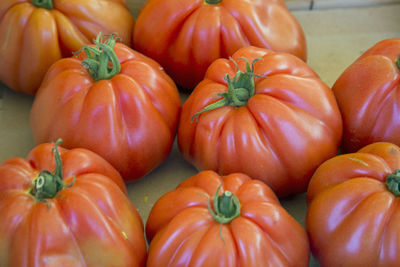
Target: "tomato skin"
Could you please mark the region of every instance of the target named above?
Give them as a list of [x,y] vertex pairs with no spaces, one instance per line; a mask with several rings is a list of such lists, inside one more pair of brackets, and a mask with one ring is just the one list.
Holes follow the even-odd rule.
[[11,158],[0,164],[0,252],[1,266],[135,266],[144,266],[146,258],[146,245],[143,232],[143,224],[139,214],[126,195],[126,188],[122,178],[119,174],[111,165],[98,155],[86,149],[74,149],[70,150],[59,148],[63,166],[62,170],[65,184],[70,185],[75,180],[72,186],[62,189],[54,199],[47,199],[47,203],[39,202],[28,192],[34,180],[42,170],[54,171],[55,165],[54,156],[52,150],[53,144],[45,143],[34,148],[28,155],[26,159],[20,158]]
[[218,101],[218,94],[228,90],[224,75],[234,76],[237,68],[231,60],[223,59],[216,60],[207,71],[205,78],[195,89],[183,106],[178,131],[178,145],[185,158],[200,170],[213,170],[221,174],[228,174],[234,172],[242,172],[255,179],[259,179],[267,183],[279,197],[296,193],[305,192],[310,178],[318,165],[336,154],[341,139],[342,125],[340,113],[330,88],[322,82],[314,71],[298,58],[289,54],[253,47],[247,47],[238,50],[232,57],[244,72],[244,61],[238,58],[245,57],[250,62],[257,58],[264,59],[255,63],[255,74],[268,77],[266,78],[255,78],[255,95],[251,97],[245,106],[238,107],[226,106],[200,114],[198,121],[192,120],[192,116],[209,104]]
[[181,105],[178,91],[174,83],[156,62],[144,56],[121,43],[117,43],[114,49],[119,59],[121,66],[121,72],[110,79],[94,81],[87,70],[82,66],[81,61],[85,56],[66,58],[58,61],[51,67],[35,97],[30,116],[30,123],[35,143],[40,143],[59,138],[63,138],[63,146],[68,148],[83,147],[93,151],[100,155],[113,165],[121,174],[126,181],[136,180],[148,173],[166,159],[171,150],[175,136]]
[[400,38],[393,38],[380,41],[363,54],[344,71],[337,80],[332,88],[341,111],[343,119],[343,151],[348,152],[354,152],[367,145],[376,142],[389,142],[400,145],[400,122],[398,119],[400,115],[398,92],[400,84],[400,70],[396,63],[400,55]]
[[400,148],[394,144],[383,142],[379,142],[368,145],[357,152],[337,156],[321,164],[311,179],[307,193],[308,209],[306,219],[306,225],[309,236],[313,254],[319,261],[322,266],[398,266],[398,252],[400,248],[398,240],[399,231],[398,226],[400,221],[399,198],[389,191],[385,184],[387,176],[393,173],[396,169],[400,169]]
[[[154,205],[147,221],[146,228],[147,239],[150,243],[147,267],[160,266],[233,266],[241,266],[245,267],[256,266],[308,266],[309,256],[309,246],[307,237],[303,227],[280,206],[279,201],[271,189],[260,181],[254,180],[243,174],[237,173],[222,177],[211,171],[203,171],[189,178],[183,182],[174,190],[162,196]],[[227,224],[221,224],[214,220],[207,208],[209,202],[222,182],[221,193],[228,190],[238,197],[241,207],[240,215]]]
[[208,4],[203,0],[174,0],[168,1],[152,0],[146,2],[139,14],[135,26],[133,42],[135,49],[151,57],[161,64],[169,75],[182,87],[191,90],[202,80],[209,65],[215,60],[222,57],[227,58],[240,48],[251,45],[291,53],[305,60],[307,56],[305,36],[301,27],[295,18],[289,11],[283,0],[223,0],[218,4]]
[[125,44],[131,45],[131,38],[134,20],[124,0],[111,0],[99,1],[53,0],[54,9],[39,8],[32,4],[30,0],[5,0],[0,2],[0,42],[2,46],[0,50],[0,81],[16,91],[34,95],[39,87],[46,72],[53,63],[63,57],[71,56],[73,52],[77,51],[85,44],[90,44],[100,31],[106,34],[117,32]]

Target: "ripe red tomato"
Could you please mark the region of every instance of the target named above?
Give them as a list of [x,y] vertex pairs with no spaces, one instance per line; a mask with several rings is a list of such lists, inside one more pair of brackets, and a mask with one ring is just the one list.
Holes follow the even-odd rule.
[[121,174],[126,181],[135,180],[145,175],[162,162],[169,155],[175,137],[179,114],[181,107],[181,102],[177,88],[171,79],[155,61],[131,49],[123,44],[116,42],[115,36],[111,36],[108,40],[99,37],[96,43],[97,47],[85,47],[79,58],[72,57],[59,60],[51,67],[38,91],[33,103],[30,116],[30,123],[35,143],[40,143],[59,138],[63,139],[66,148],[83,147],[93,151],[100,155],[113,165]]
[[138,213],[126,195],[126,188],[120,175],[111,165],[98,155],[86,149],[75,149],[69,150],[46,143],[35,147],[26,158],[11,158],[0,164],[0,265],[17,267],[22,266],[144,266],[146,258],[146,245],[143,232],[143,223]]
[[251,45],[291,53],[306,61],[306,40],[302,29],[296,19],[288,10],[283,0],[188,0],[184,1],[178,0],[152,0],[146,2],[139,14],[135,25],[133,42],[135,49],[151,57],[161,64],[176,82],[183,87],[192,90],[203,78],[207,68],[215,60],[222,57],[227,58],[240,48]]
[[292,55],[254,47],[245,47],[237,51],[233,56],[233,60],[223,59],[216,60],[207,71],[205,78],[195,89],[183,106],[178,131],[178,145],[185,158],[200,170],[214,170],[221,174],[240,172],[267,183],[279,197],[295,193],[305,192],[310,178],[318,165],[336,154],[342,136],[342,123],[340,113],[333,94],[330,89],[306,63]]
[[270,188],[260,181],[254,180],[243,174],[237,173],[222,177],[211,171],[203,171],[189,178],[183,182],[174,190],[164,195],[156,202],[151,211],[146,226],[147,239],[150,243],[147,267],[162,266],[205,266],[209,267],[232,266],[250,267],[277,266],[308,266],[310,252],[307,235],[304,229],[280,204],[276,196]]
[[398,266],[398,252],[400,248],[399,238],[400,232],[399,226],[400,220],[400,147],[390,143],[379,142],[371,144],[354,153],[339,155],[321,164],[315,173],[310,182],[307,194],[307,198],[309,205],[306,218],[306,224],[313,253],[322,266]]
[[382,40],[367,51],[345,70],[334,84],[333,90],[343,117],[343,150],[346,152],[354,152],[363,147],[374,142],[383,141],[390,142],[400,146],[400,99],[398,95],[400,84],[400,38]]
[[35,94],[46,72],[51,65],[62,57],[69,57],[74,52],[80,49],[82,45],[91,43],[100,31],[109,34],[117,32],[125,44],[130,45],[134,20],[124,0],[1,0],[0,5],[0,80],[14,90],[30,94]]

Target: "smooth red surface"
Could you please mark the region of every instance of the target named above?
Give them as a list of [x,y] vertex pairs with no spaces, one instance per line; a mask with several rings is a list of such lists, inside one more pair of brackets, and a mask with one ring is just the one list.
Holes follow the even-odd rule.
[[83,147],[93,151],[100,155],[113,165],[121,174],[126,181],[139,179],[160,164],[170,153],[175,136],[181,104],[177,88],[174,83],[158,63],[118,42],[114,49],[121,64],[121,72],[108,80],[94,81],[87,70],[82,65],[83,54],[80,58],[71,57],[57,61],[48,72],[34,100],[30,116],[30,123],[35,143],[40,143],[63,138],[63,146],[68,148]]
[[[304,229],[294,218],[290,216],[280,204],[276,196],[270,188],[260,181],[254,180],[245,175],[237,173],[222,177],[211,171],[203,171],[189,178],[183,182],[174,190],[162,196],[154,205],[147,221],[146,228],[147,239],[150,243],[147,267],[160,266],[168,267],[185,266],[206,266],[211,267],[232,266],[250,267],[279,266],[308,266],[309,258],[309,248],[308,239]],[[214,220],[207,209],[207,203],[212,200],[217,188],[223,182],[220,193],[229,190],[239,199],[241,206],[241,215],[227,224],[221,224]]]
[[333,91],[335,95],[343,117],[343,148],[345,152],[354,152],[368,144],[381,141],[389,142],[400,145],[400,70],[396,63],[400,55],[400,38],[392,39],[382,40],[367,51],[344,71],[335,83],[333,87]]
[[400,169],[400,148],[394,144],[381,142],[369,145],[354,153],[340,155],[325,162],[318,168],[310,182],[307,194],[307,200],[309,204],[306,220],[306,224],[313,253],[322,266],[398,266],[398,252],[400,248],[399,230],[400,218],[399,198],[389,191],[385,185],[386,177],[393,173],[395,169]]
[[0,80],[12,89],[33,95],[37,91],[46,72],[51,65],[61,58],[70,56],[85,44],[90,44],[100,31],[105,34],[117,33],[125,44],[131,45],[131,38],[134,20],[124,0],[53,0],[53,10],[35,7],[30,0],[0,0]]
[[146,255],[146,244],[144,239],[143,224],[138,213],[127,197],[124,181],[116,170],[102,158],[90,151],[83,149],[75,149],[69,150],[59,147],[63,166],[63,180],[66,185],[71,184],[75,176],[75,182],[71,187],[62,189],[54,199],[48,199],[46,203],[36,201],[33,196],[29,194],[29,190],[34,180],[43,169],[52,172],[55,168],[55,162],[52,149],[54,145],[46,143],[35,147],[28,155],[26,159],[20,158],[11,158],[0,164],[0,265],[17,267],[22,266],[122,266],[144,266]]
[[246,57],[250,63],[257,58],[264,59],[255,63],[255,73],[268,78],[255,78],[255,95],[249,99],[247,105],[239,107],[227,106],[200,114],[198,121],[191,119],[194,114],[221,98],[217,95],[228,90],[224,75],[234,76],[237,68],[232,61],[227,59],[218,59],[208,69],[204,80],[198,85],[183,106],[178,132],[178,145],[185,158],[200,170],[214,170],[221,174],[228,174],[234,172],[242,172],[255,179],[259,179],[267,183],[279,197],[295,193],[305,192],[310,178],[317,167],[328,158],[336,155],[342,134],[342,120],[333,94],[328,86],[321,81],[316,73],[304,62],[292,55],[254,47],[248,47],[238,50],[232,58],[238,63],[241,70],[245,72],[245,62],[239,57]]
[[136,21],[133,40],[135,49],[151,57],[161,64],[176,82],[183,87],[192,90],[203,78],[207,68],[215,60],[222,57],[227,58],[240,48],[251,45],[290,53],[306,60],[307,56],[305,35],[300,25],[287,8],[283,0],[221,0],[219,4],[208,4],[203,0],[149,0],[143,6]]

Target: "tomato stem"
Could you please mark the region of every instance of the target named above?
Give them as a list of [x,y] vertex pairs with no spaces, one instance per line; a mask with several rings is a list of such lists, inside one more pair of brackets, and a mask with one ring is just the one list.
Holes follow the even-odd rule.
[[206,5],[207,4],[211,4],[215,5],[220,3],[222,1],[220,0],[205,0]]
[[258,61],[263,59],[257,58],[252,62],[251,66],[247,59],[243,57],[238,58],[245,60],[246,64],[246,72],[240,71],[237,62],[230,58],[234,63],[236,65],[237,71],[234,77],[231,80],[227,73],[224,78],[227,83],[228,87],[228,91],[217,95],[222,97],[221,99],[205,107],[200,111],[194,114],[191,118],[192,122],[195,117],[198,122],[199,115],[204,112],[216,109],[228,105],[238,107],[246,105],[248,101],[255,93],[255,86],[254,77],[262,78],[266,78],[265,76],[261,76],[254,73],[254,64]]
[[[115,34],[107,35],[102,35],[102,33],[99,33],[95,41],[94,40],[95,47],[89,46],[83,46],[83,48],[75,54],[78,55],[83,51],[86,55],[86,58],[82,61],[82,65],[87,69],[94,80],[96,81],[109,79],[120,72],[121,66],[117,57],[114,51],[114,47],[116,42],[119,38]],[[103,37],[109,37],[104,41]]]
[[50,10],[53,9],[53,4],[52,0],[31,0],[32,4],[36,6],[36,7],[43,8]]
[[389,191],[393,193],[396,197],[400,197],[400,170],[398,169],[396,169],[393,174],[388,175],[386,179],[386,185]]
[[213,203],[214,211],[211,208],[210,204],[208,205],[208,209],[212,217],[218,222],[224,224],[228,223],[240,215],[241,206],[239,201],[237,197],[233,193],[229,191],[225,191],[221,196],[218,196],[222,183],[218,188],[215,194]]
[[400,70],[400,54],[399,56],[396,60],[396,63],[399,70]]
[[59,191],[66,187],[70,187],[74,184],[75,178],[73,182],[69,185],[65,185],[62,178],[62,163],[60,155],[58,150],[58,146],[62,141],[60,138],[54,145],[53,151],[56,163],[56,168],[52,173],[46,170],[41,171],[38,176],[33,182],[30,190],[30,194],[34,196],[37,201],[42,202],[46,202],[46,199],[53,198],[57,195]]

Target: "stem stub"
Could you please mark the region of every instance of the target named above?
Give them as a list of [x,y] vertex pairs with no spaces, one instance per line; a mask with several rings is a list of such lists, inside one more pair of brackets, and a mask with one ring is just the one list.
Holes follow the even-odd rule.
[[225,75],[224,78],[227,83],[228,87],[228,91],[217,95],[223,98],[205,107],[200,111],[196,113],[192,116],[191,120],[192,122],[195,117],[198,122],[199,115],[204,112],[216,109],[228,105],[238,107],[246,105],[248,101],[255,93],[255,84],[254,77],[262,78],[266,78],[265,76],[261,76],[254,73],[254,64],[258,61],[263,59],[259,58],[252,61],[251,67],[247,59],[243,57],[238,58],[245,60],[246,64],[246,72],[242,72],[239,68],[237,62],[230,58],[234,63],[236,65],[237,71],[234,77],[231,80],[228,74]]
[[73,182],[69,185],[64,184],[62,174],[62,163],[60,155],[58,151],[58,146],[62,141],[60,138],[54,145],[53,151],[56,163],[56,167],[54,171],[50,172],[46,170],[41,171],[38,176],[33,182],[29,192],[38,202],[47,202],[46,198],[47,199],[51,199],[55,197],[64,187],[70,187],[74,184],[75,176]]
[[53,1],[51,0],[31,0],[31,3],[37,7],[40,8],[44,8],[48,10],[54,9],[53,8]]
[[[114,47],[116,42],[119,38],[114,34],[108,35],[104,35],[100,32],[97,37],[94,41],[95,47],[90,46],[86,45],[79,51],[74,54],[79,55],[82,51],[86,54],[86,58],[82,61],[82,65],[87,69],[92,77],[95,81],[111,79],[115,75],[119,73],[121,69],[121,66],[117,57],[114,51]],[[105,40],[104,37],[108,37]]]
[[222,224],[226,224],[229,223],[240,215],[241,206],[239,201],[237,197],[233,193],[229,191],[225,191],[222,195],[218,196],[222,183],[218,188],[214,196],[213,206],[214,210],[213,211],[209,203],[208,209],[212,217],[218,222]]
[[396,197],[400,197],[400,170],[398,169],[396,169],[393,174],[388,175],[386,178],[386,185],[389,191],[393,193]]

